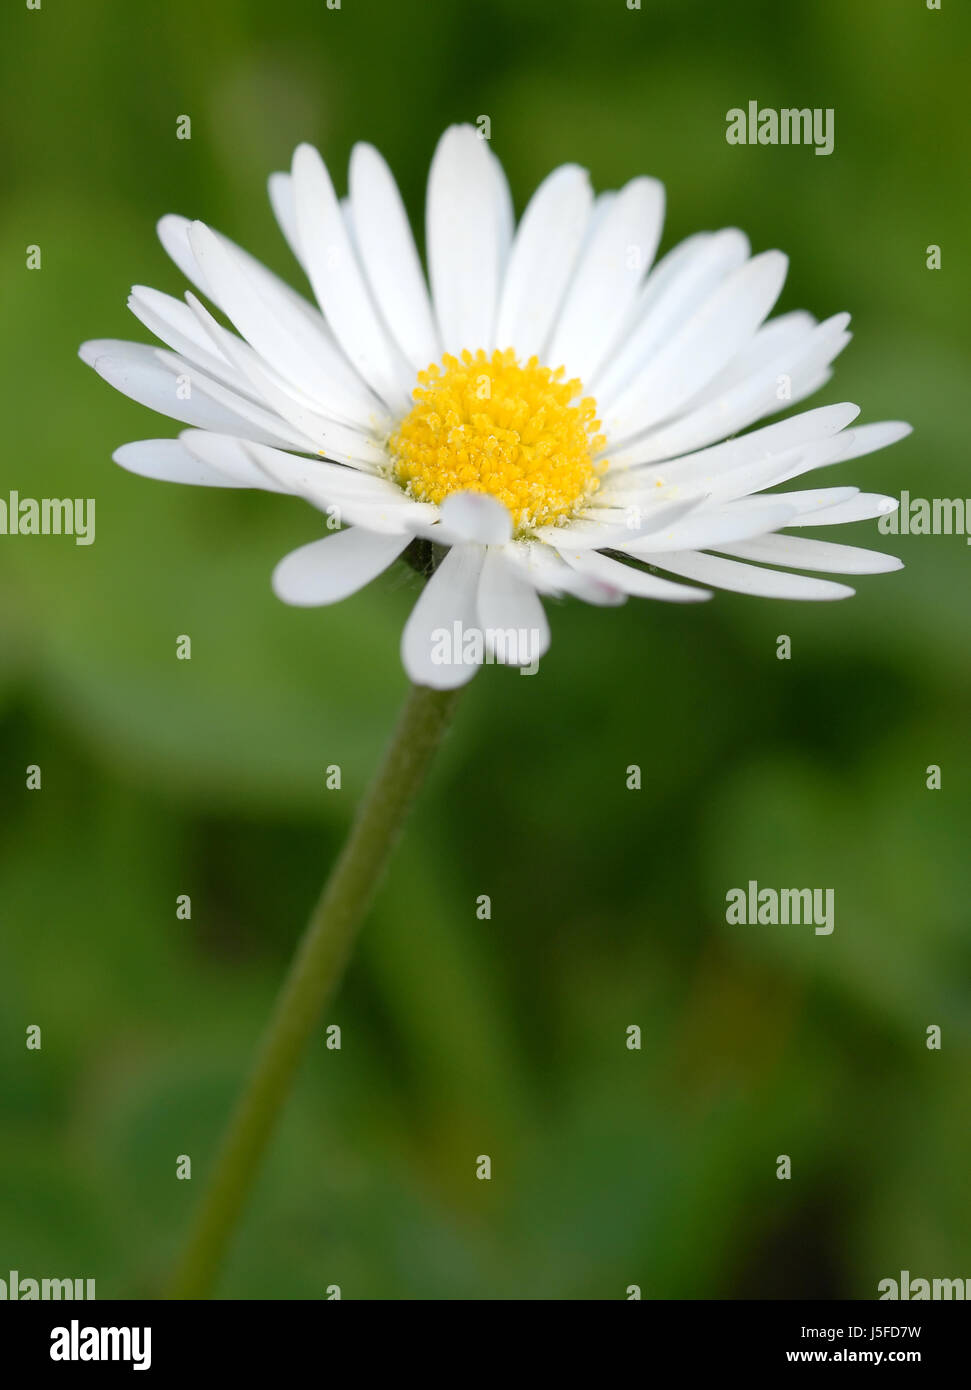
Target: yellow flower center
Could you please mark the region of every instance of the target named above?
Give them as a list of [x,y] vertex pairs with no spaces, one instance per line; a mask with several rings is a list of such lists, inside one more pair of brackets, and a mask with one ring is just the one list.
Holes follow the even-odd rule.
[[509,510],[515,535],[527,532],[534,527],[562,522],[584,507],[597,489],[606,464],[593,459],[605,447],[594,398],[581,396],[581,382],[564,379],[566,369],[541,366],[535,356],[521,366],[512,350],[481,351],[463,351],[460,361],[450,353],[418,375],[414,406],[390,439],[393,478],[416,500],[440,504],[448,495],[465,490],[491,494]]

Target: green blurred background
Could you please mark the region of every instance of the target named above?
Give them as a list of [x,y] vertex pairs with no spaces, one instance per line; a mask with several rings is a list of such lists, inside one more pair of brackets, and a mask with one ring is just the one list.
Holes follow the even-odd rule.
[[[427,163],[443,126],[487,113],[519,209],[552,165],[582,161],[602,189],[648,171],[668,184],[666,248],[692,231],[734,224],[793,258],[781,309],[852,310],[856,337],[817,403],[855,400],[866,419],[909,418],[913,438],[826,475],[828,481],[930,497],[968,496],[966,72],[971,14],[954,2],[713,4],[609,0],[448,0],[243,2],[44,0],[39,12],[11,2],[0,20],[3,495],[97,497],[97,542],[0,537],[0,876],[0,1274],[96,1277],[99,1297],[153,1293],[174,1255],[292,946],[405,693],[397,641],[419,581],[397,569],[339,608],[299,612],[275,601],[268,580],[276,559],[321,531],[318,514],[292,498],[165,486],[126,475],[109,461],[117,444],[179,429],[108,389],[74,355],[84,337],[148,337],[124,306],[133,282],[180,294],[185,286],[154,238],[155,218],[169,210],[209,220],[297,283],[263,187],[301,138],[317,142],[342,188],[350,145],[371,139],[391,160],[413,215],[420,216]],[[553,647],[536,679],[493,668],[477,677],[326,1022],[342,1025],[342,1051],[314,1048],[280,1127],[220,1288],[225,1296],[423,1298],[622,1298],[633,1283],[648,1297],[873,1297],[881,1277],[969,1277],[968,1059],[968,550],[963,536],[880,538],[872,521],[843,535],[902,555],[904,573],[861,580],[854,600],[815,607],[722,595],[699,610],[633,601],[617,612],[556,604]],[[836,108],[836,153],[726,145],[725,111],[748,103]],[[727,926],[724,893],[747,882],[836,888],[836,930]],[[474,1179],[477,1154],[493,1156],[492,1182]],[[43,1027],[43,1050],[25,1050],[26,1025]],[[343,766],[343,791],[325,790],[329,763]],[[192,1182],[175,1180],[177,1155],[192,1156]],[[42,246],[43,270],[25,270],[27,245]],[[192,921],[175,919],[179,893],[192,895]],[[181,633],[192,636],[192,662],[174,660]],[[943,269],[924,268],[928,244],[942,246]],[[492,895],[492,921],[476,919],[477,895]],[[31,763],[42,766],[43,790],[24,789]],[[643,767],[643,790],[625,788],[630,763]],[[179,115],[192,116],[192,140],[175,139]],[[925,788],[927,765],[942,767],[942,789]],[[775,1178],[780,1153],[792,1156],[792,1180]],[[940,1052],[924,1045],[930,1024],[944,1030]],[[629,1024],[643,1029],[642,1050],[626,1049]],[[775,658],[781,633],[792,637],[792,660]]]

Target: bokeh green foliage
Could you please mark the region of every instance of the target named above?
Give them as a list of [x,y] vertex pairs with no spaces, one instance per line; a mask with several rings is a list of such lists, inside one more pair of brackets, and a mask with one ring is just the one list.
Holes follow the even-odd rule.
[[[124,308],[132,282],[182,292],[152,232],[163,211],[200,215],[296,280],[264,199],[263,181],[304,137],[318,143],[340,182],[352,141],[370,138],[389,156],[416,217],[433,142],[447,123],[487,113],[519,207],[553,164],[582,161],[601,188],[650,171],[668,184],[667,246],[693,230],[734,224],[793,258],[781,308],[852,309],[857,336],[818,402],[856,400],[868,420],[908,417],[914,438],[827,475],[871,490],[966,497],[968,202],[964,141],[969,16],[960,6],[825,0],[788,5],[541,0],[304,3],[45,1],[40,12],[10,3],[0,19],[3,494],[97,497],[97,543],[0,537],[0,876],[0,1271],[96,1277],[100,1296],[153,1292],[177,1244],[291,947],[405,690],[396,644],[418,580],[396,570],[341,607],[306,612],[280,606],[267,583],[275,559],[320,532],[320,517],[295,499],[168,487],[128,476],[109,462],[114,446],[178,429],[112,392],[75,359],[82,337],[146,335]],[[884,1275],[970,1275],[968,1181],[968,551],[963,537],[880,538],[868,522],[846,536],[902,555],[904,573],[861,581],[855,600],[816,607],[723,596],[695,611],[633,601],[618,612],[555,604],[553,649],[534,680],[492,669],[479,676],[377,903],[340,999],[326,1016],[345,1030],[342,1051],[314,1050],[277,1136],[222,1287],[229,1297],[318,1297],[335,1282],[347,1297],[619,1297],[635,1282],[647,1297],[872,1295]],[[836,153],[727,146],[724,112],[748,102],[836,108]],[[725,925],[725,890],[747,882],[836,888],[836,931]],[[493,1156],[492,1183],[473,1180],[478,1153]],[[325,790],[324,767],[342,764],[343,791]],[[176,894],[192,894],[192,922],[175,920]],[[43,1050],[25,1051],[24,1027],[42,1025]],[[24,790],[28,763],[42,765],[43,791]],[[193,1182],[174,1180],[181,1153],[193,1156]],[[943,246],[943,270],[925,269],[927,244]],[[42,271],[24,269],[26,245],[42,246]],[[180,633],[192,635],[192,662],[174,660]],[[775,1180],[779,1153],[792,1155],[792,1181]],[[644,768],[643,790],[625,789],[629,764]],[[943,767],[942,790],[925,789],[927,765]],[[192,141],[175,140],[178,115],[192,116]],[[925,1048],[927,1025],[942,1026],[943,1050]],[[778,634],[792,636],[792,660],[776,660]],[[627,1051],[624,1030],[637,1023],[644,1048]],[[492,895],[492,921],[474,916],[482,893]]]

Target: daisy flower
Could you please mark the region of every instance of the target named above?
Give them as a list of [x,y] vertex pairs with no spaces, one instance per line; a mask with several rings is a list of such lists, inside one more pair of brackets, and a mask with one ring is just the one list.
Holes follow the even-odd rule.
[[817,574],[851,575],[897,569],[895,557],[800,536],[799,529],[873,518],[896,507],[896,500],[843,486],[767,491],[815,469],[858,457],[902,438],[910,427],[891,421],[849,430],[859,410],[849,402],[817,408],[749,430],[820,388],[849,337],[846,313],[819,322],[803,311],[768,317],[783,285],[788,260],[775,249],[755,255],[737,228],[691,235],[654,264],[663,222],[664,190],[654,178],[636,177],[619,191],[594,196],[586,171],[573,164],[555,169],[538,188],[516,227],[507,180],[488,143],[469,125],[446,130],[431,161],[426,206],[427,281],[395,179],[378,151],[364,143],[352,150],[347,199],[339,198],[319,153],[307,144],[297,148],[290,172],[271,175],[268,192],[281,230],[314,292],[313,304],[219,232],[171,214],[159,222],[160,240],[183,274],[232,327],[220,323],[193,292],[181,300],[138,285],[128,305],[163,347],[106,340],[85,343],[80,354],[110,384],[141,403],[190,427],[177,438],[129,442],[113,455],[121,467],[152,479],[293,493],[326,513],[325,535],[284,557],[273,574],[274,591],[287,603],[320,606],[348,597],[404,555],[431,574],[403,630],[402,661],[414,683],[446,689],[467,682],[483,659],[525,664],[546,652],[550,637],[541,597],[568,595],[603,606],[634,596],[693,603],[720,589],[762,597],[821,600],[845,597],[854,590]]

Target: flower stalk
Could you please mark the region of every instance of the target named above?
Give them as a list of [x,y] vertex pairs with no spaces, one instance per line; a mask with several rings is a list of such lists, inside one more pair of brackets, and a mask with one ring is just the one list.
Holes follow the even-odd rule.
[[348,837],[312,913],[274,1007],[249,1078],[227,1130],[189,1240],[167,1293],[173,1299],[202,1299],[210,1296],[262,1159],[291,1088],[296,1073],[326,1004],[336,992],[356,937],[413,802],[449,726],[460,690],[441,691],[412,685],[381,763],[360,805]]

